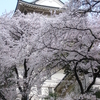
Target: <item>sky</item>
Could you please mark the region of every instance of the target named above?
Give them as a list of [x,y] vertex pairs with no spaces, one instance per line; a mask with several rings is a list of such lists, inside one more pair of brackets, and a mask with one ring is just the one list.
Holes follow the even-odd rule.
[[[15,10],[17,2],[17,0],[1,0],[0,3],[0,16],[4,14],[8,13]],[[25,0],[23,1],[31,2],[34,0]],[[60,1],[65,2],[67,0],[62,0]]]

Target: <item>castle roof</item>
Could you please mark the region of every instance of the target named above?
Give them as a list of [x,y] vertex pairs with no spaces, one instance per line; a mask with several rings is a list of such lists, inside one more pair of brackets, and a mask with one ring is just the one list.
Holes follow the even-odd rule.
[[62,9],[64,5],[60,0],[36,0],[32,2],[28,2],[21,0],[19,0],[18,4],[17,5],[17,9],[21,11],[22,13],[26,13],[31,12],[32,13],[33,12],[46,14],[50,14],[50,11],[54,11],[52,12],[56,11],[57,14],[62,12]]

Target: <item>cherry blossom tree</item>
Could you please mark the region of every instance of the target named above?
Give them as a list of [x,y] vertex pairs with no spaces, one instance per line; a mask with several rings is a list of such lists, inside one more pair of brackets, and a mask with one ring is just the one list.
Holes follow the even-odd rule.
[[[12,18],[2,17],[0,19],[0,60],[1,72],[7,68],[8,69],[13,68],[15,77],[10,79],[15,81],[17,83],[13,87],[15,86],[18,90],[18,93],[21,94],[21,100],[31,100],[31,99],[34,94],[30,95],[33,88],[37,86],[38,91],[39,90],[42,84],[47,78],[47,74],[50,75],[54,74],[56,72],[62,68],[68,68],[72,71],[74,72],[77,81],[78,81],[80,88],[82,94],[89,92],[96,79],[99,75],[100,71],[99,50],[100,52],[99,40],[100,42],[99,27],[99,22],[97,21],[99,17],[99,10],[98,12],[99,6],[99,1],[91,0],[83,0],[81,3],[81,0],[71,0],[67,6],[66,5],[67,10],[64,12],[58,15],[54,15],[54,17],[48,18],[47,17],[40,14],[34,14],[36,13],[26,15],[22,14],[18,11],[16,11]],[[93,79],[93,80],[85,89],[81,81],[80,76],[81,73],[85,74],[92,73]],[[7,100],[9,99],[5,95],[0,93],[1,96],[2,94],[2,98],[3,100]],[[4,80],[3,76],[0,80]],[[13,93],[9,96],[13,96],[14,91]],[[87,6],[86,10],[83,8]],[[98,22],[94,25],[92,24],[96,22]],[[90,20],[92,17],[93,21]],[[88,14],[91,12],[93,14]],[[6,74],[9,74],[9,70],[8,73]]]
[[[45,68],[42,68],[42,63],[41,63],[41,67],[38,63],[43,62],[41,56],[40,58],[38,57],[42,54],[38,52],[40,51],[36,49],[37,44],[34,42],[38,41],[38,33],[41,29],[41,26],[39,21],[40,19],[40,17],[38,17],[34,14],[32,17],[30,14],[31,20],[33,17],[33,21],[28,19],[30,17],[24,15],[20,13],[20,17],[16,14],[11,18],[2,17],[0,20],[0,55],[1,61],[0,59],[1,72],[5,71],[5,68],[8,69],[12,68],[12,66],[15,73],[15,78],[13,78],[16,83],[16,88],[18,88],[22,96],[22,100],[28,100],[28,97],[30,93],[32,87],[39,84],[41,85],[41,83],[39,83],[43,80],[39,78],[40,74],[42,78],[42,76],[41,71]],[[5,100],[12,100],[2,94],[2,99]],[[22,65],[22,69],[20,69],[23,73],[20,73],[18,69],[21,67]],[[5,75],[9,74],[9,72],[7,73],[6,71]],[[4,80],[3,76],[1,79]],[[21,74],[23,78],[20,77]],[[44,69],[44,74],[45,74],[45,70]],[[40,62],[36,61],[39,60]],[[2,87],[1,90],[3,90]],[[10,95],[11,96],[14,94]],[[38,32],[37,30],[38,28]],[[33,61],[33,65],[32,63]],[[37,67],[39,66],[39,68]],[[33,81],[34,79],[34,83]],[[4,74],[3,75],[4,77]]]
[[5,20],[7,20],[5,16],[5,18],[1,17],[0,20],[0,31],[1,29],[0,34],[0,95],[1,99],[6,100],[16,99],[15,98],[16,94],[15,89],[16,91],[15,81],[13,80],[14,76],[13,70],[14,70],[11,65],[12,65],[13,61],[12,57],[10,55],[11,52],[9,52],[11,47],[11,44],[13,44],[13,42],[9,34],[7,34],[8,32],[9,31],[5,29],[10,28],[9,22],[6,22],[5,24]]
[[[99,9],[99,1],[91,0],[82,0],[84,1],[78,0],[72,0],[67,6],[67,10],[59,15],[55,16],[55,18],[50,20],[49,23],[46,23],[44,30],[47,26],[47,29],[42,31],[43,35],[42,37],[44,46],[46,47],[53,52],[55,51],[54,55],[51,60],[52,64],[54,62],[62,64],[60,65],[65,65],[65,68],[70,67],[71,70],[75,72],[74,73],[80,87],[81,93],[83,94],[89,92],[91,88],[95,82],[100,73],[100,68],[99,53],[100,49],[99,44],[100,39],[99,38],[99,22],[96,21],[98,21],[99,17],[99,14],[96,13],[100,12],[96,9]],[[91,73],[92,73],[93,77],[93,79],[91,83],[85,88],[82,83],[80,77],[79,77],[82,73],[85,75]],[[93,25],[94,22],[98,22],[95,24],[97,25]],[[83,8],[87,6],[87,9]],[[93,18],[92,19],[92,20],[89,19]]]
[[[48,49],[46,49],[42,42],[41,36],[43,35],[41,33],[44,28],[44,24],[49,20],[47,17],[40,14],[34,14],[36,13],[26,15],[22,14],[18,11],[16,11],[12,18],[10,18],[6,16],[1,17],[0,20],[0,42],[1,40],[0,49],[1,49],[0,54],[1,52],[0,59],[1,57],[0,64],[3,69],[2,68],[1,72],[6,68],[11,69],[9,68],[13,68],[14,73],[14,77],[10,80],[14,80],[16,84],[14,87],[18,90],[16,92],[21,95],[21,100],[31,100],[31,99],[34,95],[38,95],[38,91],[40,91],[42,84],[45,80],[57,71],[61,69],[62,67],[57,68],[56,63],[53,65],[55,67],[50,66],[51,63],[49,61],[50,58],[52,58],[52,54],[54,54],[53,52],[49,52]],[[2,96],[6,98],[3,100],[8,100],[8,96],[7,98],[5,95]],[[9,96],[13,96],[14,91],[13,93]],[[35,91],[35,93],[33,92],[30,91]],[[51,72],[48,71],[52,70],[51,71]],[[3,77],[2,79],[4,79]],[[8,73],[9,75],[9,72]]]

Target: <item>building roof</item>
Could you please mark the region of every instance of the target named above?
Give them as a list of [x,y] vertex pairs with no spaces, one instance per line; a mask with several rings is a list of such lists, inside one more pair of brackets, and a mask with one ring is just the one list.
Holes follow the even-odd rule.
[[[19,4],[22,3],[31,7],[35,6],[48,8],[49,10],[50,8],[57,9],[61,9],[58,7],[48,6],[44,5],[40,5],[33,2],[28,2],[21,0],[23,1],[19,1]],[[38,1],[39,0],[37,0],[37,1]]]
[[[65,5],[60,0],[58,0],[57,1],[55,0],[56,1],[50,0],[51,1],[55,3],[58,3],[59,6],[61,6],[61,7],[56,7],[56,6],[48,6],[48,5],[46,5],[46,2],[48,4],[48,0],[36,0],[32,2],[26,2],[27,1],[19,0],[18,4],[17,4],[16,11],[17,9],[20,10],[23,14],[26,10],[27,12],[37,12],[37,13],[43,13],[44,14],[45,13],[45,14],[50,14],[50,11],[56,11],[58,15],[60,13],[62,12],[62,6]],[[42,2],[42,4],[40,4],[40,1]],[[60,3],[58,1],[60,1]],[[44,5],[43,3],[45,3]],[[39,1],[39,2],[38,1]],[[60,5],[59,5],[60,4]]]

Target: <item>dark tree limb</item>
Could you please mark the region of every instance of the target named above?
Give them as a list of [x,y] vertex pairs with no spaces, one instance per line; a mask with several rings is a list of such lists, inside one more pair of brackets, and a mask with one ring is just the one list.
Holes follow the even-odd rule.
[[82,95],[84,92],[84,91],[82,83],[79,78],[78,74],[77,73],[77,68],[78,62],[76,62],[74,69],[76,79],[80,87],[81,93]]
[[93,71],[93,80],[87,88],[86,91],[84,91],[83,86],[81,80],[80,80],[78,75],[77,72],[77,66],[81,61],[86,60],[95,61],[95,59],[91,58],[83,58],[81,59],[75,63],[75,65],[74,70],[76,79],[80,87],[81,93],[82,94],[83,94],[89,91],[90,89],[94,84],[96,79],[100,72],[100,71],[99,71],[95,73]]
[[19,75],[18,71],[16,67],[16,65],[14,65],[15,72],[18,80],[17,82],[18,88],[21,93],[23,92],[21,85],[20,87],[19,79]]
[[3,100],[7,100],[1,91],[0,92],[0,96],[2,99]]
[[27,67],[27,62],[25,58],[24,63],[24,74],[23,78],[27,78],[28,74],[28,70],[29,70]]
[[95,83],[96,79],[99,74],[100,71],[96,72],[94,72],[93,75],[93,79],[90,85],[88,86],[86,91],[84,92],[89,92],[89,91],[91,88]]

